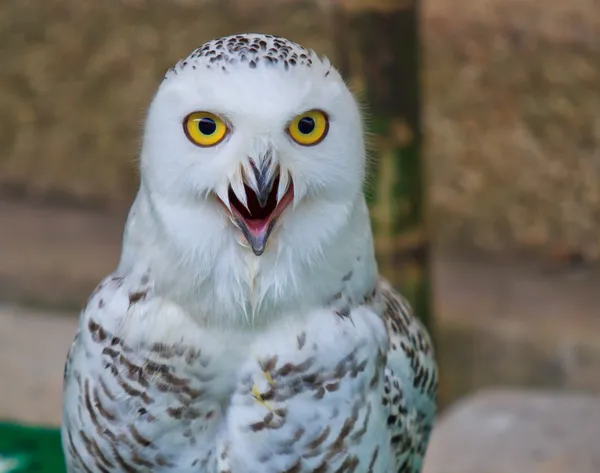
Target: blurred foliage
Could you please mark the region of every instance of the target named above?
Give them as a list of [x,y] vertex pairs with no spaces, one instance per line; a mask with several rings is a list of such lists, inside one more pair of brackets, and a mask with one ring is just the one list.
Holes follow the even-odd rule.
[[59,429],[45,428],[4,423],[0,423],[0,471],[15,473],[61,473],[65,471],[65,465],[62,453],[60,433]]
[[[589,259],[600,260],[600,104],[600,53],[600,7],[596,0],[546,0],[470,0],[457,11],[451,1],[428,0],[423,11],[425,126],[434,232],[438,245],[475,249],[546,251],[564,247],[578,250]],[[111,0],[104,2],[79,2],[75,0],[11,0],[0,4],[0,50],[3,60],[3,73],[0,77],[0,189],[23,195],[64,195],[87,202],[115,205],[128,204],[137,186],[135,164],[145,110],[166,68],[209,38],[241,31],[273,32],[290,38],[332,56],[331,25],[322,7],[327,1],[208,0]]]

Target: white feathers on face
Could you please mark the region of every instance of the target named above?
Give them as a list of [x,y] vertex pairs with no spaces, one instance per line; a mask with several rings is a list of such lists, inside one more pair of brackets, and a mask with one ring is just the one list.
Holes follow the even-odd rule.
[[[142,170],[144,182],[150,187],[155,197],[172,202],[183,201],[207,207],[207,212],[223,210],[214,199],[214,194],[227,204],[230,185],[239,201],[246,203],[244,183],[257,190],[251,161],[260,166],[267,166],[270,177],[279,172],[278,199],[282,198],[288,185],[293,183],[294,207],[298,208],[304,201],[337,204],[350,204],[361,190],[364,168],[363,134],[360,116],[355,102],[338,73],[326,59],[320,60],[315,53],[287,40],[267,35],[247,34],[213,40],[195,51],[168,72],[153,101],[148,116],[142,154]],[[195,111],[207,111],[223,119],[229,127],[227,135],[217,146],[200,147],[191,142],[183,131],[182,124],[186,116]],[[300,114],[312,110],[322,110],[330,118],[326,137],[315,146],[304,146],[294,142],[287,131],[290,121]],[[292,210],[287,210],[281,220],[293,220]]]
[[[276,246],[278,254],[288,246],[298,255],[305,253],[307,258],[323,250],[323,245],[334,237],[347,222],[362,194],[365,163],[362,122],[356,102],[338,73],[327,60],[291,41],[269,35],[245,34],[213,40],[195,51],[168,71],[151,105],[147,118],[141,158],[142,191],[147,195],[155,217],[180,249],[188,245],[194,253],[209,252],[215,257],[233,240],[251,247],[258,256]],[[184,130],[186,117],[195,112],[207,112],[224,123],[227,129],[226,135],[215,145],[198,147]],[[312,145],[300,144],[288,129],[295,118],[311,110],[328,120],[321,140]],[[251,222],[261,190],[269,211],[280,211],[287,197],[290,202],[273,225]]]

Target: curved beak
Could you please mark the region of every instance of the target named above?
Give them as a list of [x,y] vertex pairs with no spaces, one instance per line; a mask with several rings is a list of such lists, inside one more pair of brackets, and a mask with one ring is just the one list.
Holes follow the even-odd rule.
[[[280,216],[287,206],[292,202],[294,193],[291,179],[281,179],[279,172],[270,167],[270,163],[266,162],[260,167],[251,162],[254,176],[252,185],[244,180],[242,189],[237,190],[246,194],[238,197],[230,184],[228,195],[233,222],[239,229],[256,256],[262,255],[266,248],[267,242]],[[281,186],[287,186],[287,189],[280,189]],[[240,201],[245,199],[245,204]]]

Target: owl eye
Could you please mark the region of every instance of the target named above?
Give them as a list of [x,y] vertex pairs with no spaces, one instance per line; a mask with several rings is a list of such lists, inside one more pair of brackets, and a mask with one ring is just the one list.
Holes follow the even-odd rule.
[[209,147],[214,146],[221,142],[227,134],[228,128],[224,121],[217,116],[209,112],[193,112],[184,119],[183,125],[184,131],[189,140],[196,145],[202,147]]
[[327,134],[329,126],[328,117],[324,112],[317,110],[313,110],[301,114],[293,119],[288,128],[288,133],[295,142],[301,145],[306,146],[316,145],[324,139]]

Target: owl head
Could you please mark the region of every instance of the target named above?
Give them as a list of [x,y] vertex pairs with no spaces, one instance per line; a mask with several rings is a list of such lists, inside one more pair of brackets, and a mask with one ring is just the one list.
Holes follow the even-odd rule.
[[150,107],[143,144],[142,173],[156,199],[173,204],[184,202],[201,209],[208,223],[225,216],[232,232],[256,255],[261,255],[281,228],[293,225],[306,227],[306,233],[327,235],[340,223],[340,215],[361,190],[364,168],[364,151],[362,125],[357,104],[338,73],[327,60],[293,42],[270,35],[245,34],[221,38],[208,42],[169,70]]
[[328,60],[291,41],[271,35],[241,34],[213,40],[198,48],[168,71],[152,102],[147,116],[141,156],[141,182],[152,214],[170,243],[188,254],[202,255],[215,261],[239,260],[241,256],[273,261],[283,253],[307,263],[339,239],[355,211],[357,202],[363,202],[362,189],[365,166],[365,154],[361,115],[356,101],[339,74]]

